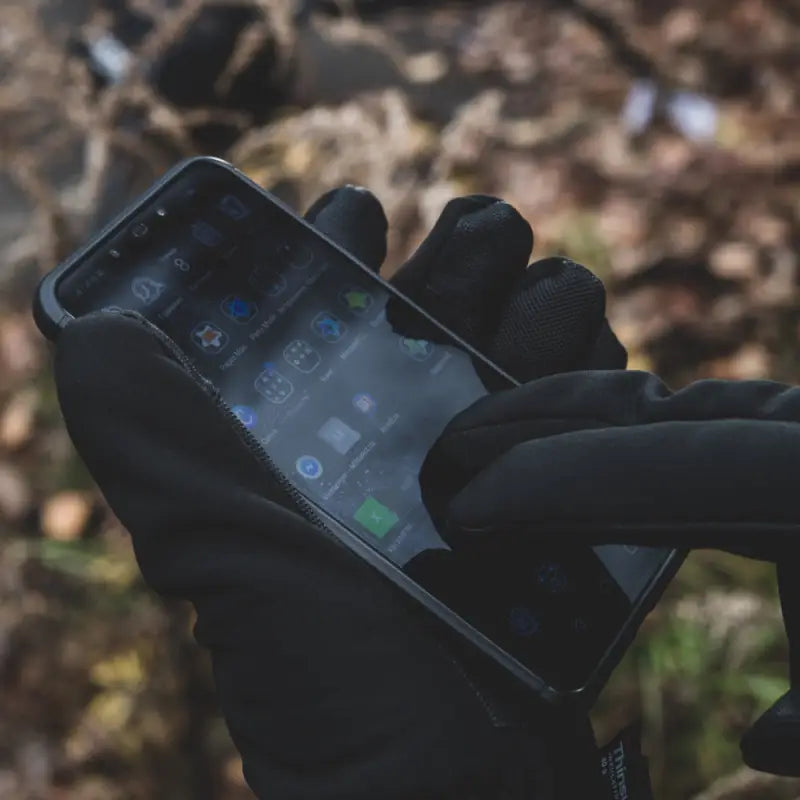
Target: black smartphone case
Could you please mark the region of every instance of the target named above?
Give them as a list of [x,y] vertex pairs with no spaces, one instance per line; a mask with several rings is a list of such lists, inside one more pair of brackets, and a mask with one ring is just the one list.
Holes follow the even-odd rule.
[[[685,551],[672,550],[625,624],[608,648],[587,682],[579,688],[566,692],[554,688],[409,577],[400,569],[322,509],[309,502],[276,466],[264,449],[231,411],[230,420],[279,483],[287,489],[302,514],[374,567],[462,636],[471,642],[535,692],[546,703],[554,705],[567,704],[576,708],[588,709],[633,640],[640,625],[659,599],[686,557]],[[164,188],[186,169],[199,162],[225,169],[261,193],[308,228],[311,234],[322,239],[358,264],[352,256],[299,217],[290,209],[225,161],[207,156],[182,161],[168,172],[133,204],[121,213],[83,247],[45,276],[40,283],[34,301],[33,314],[37,325],[47,340],[56,341],[59,333],[73,318],[58,301],[56,290],[59,281],[154,200]],[[365,266],[359,264],[370,280],[379,282],[387,291],[401,298],[474,357],[515,386],[517,382],[432,317]],[[187,359],[184,364],[190,371],[197,372]]]

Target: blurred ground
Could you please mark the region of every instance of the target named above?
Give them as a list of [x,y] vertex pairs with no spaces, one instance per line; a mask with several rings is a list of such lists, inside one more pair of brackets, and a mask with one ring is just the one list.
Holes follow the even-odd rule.
[[[422,2],[398,9],[385,0],[365,0],[297,27],[283,0],[241,1],[255,16],[216,88],[212,109],[180,109],[150,89],[141,69],[185,35],[202,3],[141,0],[130,5],[159,19],[156,32],[142,43],[127,79],[100,92],[68,41],[80,25],[89,39],[110,23],[94,15],[92,0],[3,0],[0,34],[0,683],[0,796],[1,800],[153,798],[232,800],[250,797],[210,692],[207,665],[190,643],[190,618],[183,608],[165,608],[140,586],[124,532],[107,512],[73,453],[61,425],[48,370],[48,354],[29,317],[29,300],[38,277],[180,155],[216,149],[300,208],[325,189],[348,181],[370,186],[382,200],[393,224],[389,266],[408,255],[450,196],[475,191],[500,194],[516,205],[536,228],[535,257],[561,251],[596,270],[608,284],[610,320],[631,352],[632,366],[656,370],[675,386],[701,376],[800,379],[797,254],[800,241],[800,9],[796,3],[752,0],[541,2],[533,0],[464,3],[457,8]],[[597,707],[598,730],[608,737],[641,710],[658,799],[736,800],[800,797],[799,785],[742,770],[737,743],[740,733],[785,687],[785,652],[771,567],[703,552],[692,557],[646,626]],[[267,52],[255,93],[268,100],[255,113],[225,99],[240,70],[257,54]]]

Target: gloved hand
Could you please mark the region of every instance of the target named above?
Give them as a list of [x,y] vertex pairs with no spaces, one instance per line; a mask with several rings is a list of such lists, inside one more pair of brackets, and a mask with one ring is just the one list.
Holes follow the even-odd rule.
[[800,389],[766,381],[702,381],[673,394],[657,377],[643,372],[599,371],[555,375],[482,399],[453,419],[429,454],[421,474],[423,497],[445,539],[456,549],[488,537],[513,537],[517,553],[527,540],[537,548],[546,542],[594,545],[610,543],[695,548],[721,548],[778,562],[782,603],[789,641],[792,689],[747,732],[741,745],[746,762],[755,768],[788,776],[800,776],[800,596],[797,549],[800,520],[796,483],[800,468]]
[[[131,533],[143,577],[158,592],[191,600],[197,612],[196,638],[210,650],[221,707],[243,760],[248,783],[260,797],[397,799],[548,797],[544,747],[526,721],[511,726],[452,650],[441,627],[392,584],[310,524],[229,424],[216,392],[183,369],[177,347],[140,318],[106,313],[79,318],[62,332],[56,346],[55,370],[60,402],[72,439],[115,512]],[[584,268],[559,258],[526,267],[533,240],[529,226],[509,205],[487,197],[470,197],[451,202],[427,240],[395,279],[398,287],[523,381],[562,369],[625,366],[625,354],[605,321],[603,285]],[[325,196],[308,213],[314,224],[377,269],[385,254],[386,219],[372,195],[350,187]]]

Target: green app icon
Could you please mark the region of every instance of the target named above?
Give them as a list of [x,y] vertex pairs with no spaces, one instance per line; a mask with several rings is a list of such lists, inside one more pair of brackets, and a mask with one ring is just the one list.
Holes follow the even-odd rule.
[[372,497],[368,497],[357,510],[354,517],[358,522],[379,539],[383,538],[400,519],[395,512],[383,505]]
[[351,312],[361,315],[366,313],[372,305],[373,299],[371,294],[356,286],[346,287],[339,295],[341,301],[346,305]]
[[370,297],[366,293],[357,291],[351,291],[346,294],[347,302],[351,309],[356,310],[365,310],[368,308]]

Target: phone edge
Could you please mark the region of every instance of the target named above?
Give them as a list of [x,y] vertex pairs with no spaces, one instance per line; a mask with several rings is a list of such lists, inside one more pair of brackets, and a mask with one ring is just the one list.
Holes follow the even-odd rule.
[[57,264],[42,277],[35,290],[32,308],[32,314],[37,327],[45,338],[52,342],[56,340],[59,331],[74,317],[60,305],[56,295],[56,286],[61,277],[78,262],[90,254],[99,241],[106,237],[139,209],[147,204],[170,181],[193,163],[204,162],[235,169],[222,159],[211,156],[193,156],[181,160],[170,168],[143,193],[129,203],[107,223],[97,231],[89,234],[87,243],[73,252],[65,259]]

